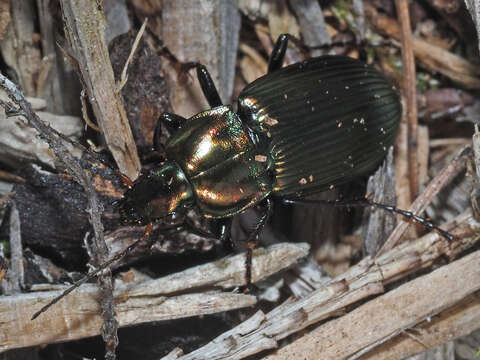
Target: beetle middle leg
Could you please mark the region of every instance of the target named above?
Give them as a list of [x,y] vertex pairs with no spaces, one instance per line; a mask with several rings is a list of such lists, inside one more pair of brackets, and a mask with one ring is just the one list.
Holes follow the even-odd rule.
[[258,236],[269,219],[273,212],[273,201],[268,197],[264,200],[265,206],[264,212],[258,221],[254,229],[249,235],[247,239],[247,249],[245,263],[245,279],[246,283],[245,292],[248,292],[251,287],[252,281],[252,259],[253,249],[256,247],[257,243]]
[[222,219],[216,219],[213,224],[214,230],[213,232],[217,239],[219,239],[223,242],[228,240],[231,236],[231,232],[232,218],[226,218]]
[[188,63],[182,64],[182,70],[186,72],[195,67],[197,71],[197,76],[202,89],[204,95],[211,108],[214,108],[223,105],[221,99],[211,76],[209,72],[205,66],[199,63],[195,62]]
[[157,41],[161,48],[161,50],[167,57],[172,62],[177,65],[177,71],[179,68],[179,72],[188,72],[190,69],[195,68],[197,69],[197,76],[201,86],[203,93],[207,100],[211,108],[217,107],[223,105],[221,99],[213,81],[206,67],[200,63],[194,62],[190,62],[184,63],[177,58],[168,48],[161,39],[160,39],[153,33],[153,39]]
[[268,73],[274,72],[282,68],[289,40],[293,42],[300,47],[305,47],[301,43],[299,39],[296,38],[289,34],[281,34],[278,38],[275,44],[271,54],[269,58],[268,69]]

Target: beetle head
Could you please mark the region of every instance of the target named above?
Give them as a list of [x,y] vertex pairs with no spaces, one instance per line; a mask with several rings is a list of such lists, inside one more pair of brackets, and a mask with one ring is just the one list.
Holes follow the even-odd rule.
[[137,179],[131,188],[125,192],[123,199],[119,201],[119,209],[123,224],[146,224],[165,217],[173,213],[192,206],[194,201],[192,189],[190,184],[182,171],[176,163],[172,161],[168,161],[162,167],[153,169],[146,174]]

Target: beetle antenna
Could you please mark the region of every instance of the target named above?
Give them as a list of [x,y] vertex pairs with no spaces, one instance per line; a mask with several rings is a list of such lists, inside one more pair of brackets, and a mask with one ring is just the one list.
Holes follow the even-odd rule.
[[107,268],[113,263],[118,261],[124,257],[138,246],[138,244],[145,240],[149,238],[153,228],[153,222],[146,225],[144,233],[142,237],[133,243],[123,250],[114,255],[111,259],[102,264],[96,269],[89,273],[79,280],[73,284],[59,295],[52,300],[33,315],[31,319],[32,320],[36,319],[40,314],[44,312],[53,305],[59,301],[81,285],[90,280],[96,276],[101,272]]
[[391,205],[388,205],[375,202],[365,197],[366,198],[348,201],[338,200],[320,200],[298,199],[283,199],[283,203],[288,204],[310,205],[321,204],[326,204],[339,207],[364,207],[371,206],[382,209],[391,213],[401,215],[409,221],[419,223],[425,227],[438,233],[449,241],[454,241],[455,237],[450,233],[434,225],[431,221],[426,218],[416,215],[410,211],[403,210]]

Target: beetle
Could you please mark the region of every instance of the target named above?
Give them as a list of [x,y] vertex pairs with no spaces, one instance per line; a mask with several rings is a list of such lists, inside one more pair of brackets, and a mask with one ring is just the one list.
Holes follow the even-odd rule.
[[[207,69],[199,63],[187,63],[187,67],[196,69],[201,88],[211,108],[187,119],[175,114],[165,113],[159,118],[154,137],[154,148],[158,150],[161,124],[166,125],[172,134],[164,149],[167,160],[141,176],[133,183],[125,179],[128,189],[117,205],[124,224],[146,225],[144,236],[100,266],[34,314],[34,318],[79,286],[130,252],[141,242],[148,239],[154,222],[196,207],[204,217],[212,219],[216,224],[216,237],[225,240],[229,235],[232,217],[257,204],[264,204],[264,211],[248,238],[246,261],[246,289],[250,287],[252,253],[256,239],[272,213],[272,198],[280,199],[286,204],[319,202],[303,198],[309,195],[327,190],[372,172],[384,158],[388,149],[394,143],[402,111],[400,98],[395,89],[382,74],[361,61],[343,56],[327,55],[282,67],[289,38],[287,33],[278,38],[270,57],[267,74],[246,86],[239,95],[237,112],[223,104]],[[434,226],[427,220],[392,206],[377,204],[367,200],[366,203],[400,214],[417,221],[451,239],[452,235]]]
[[402,111],[399,95],[382,74],[360,61],[342,56],[324,56],[314,58],[282,68],[289,37],[287,33],[278,38],[269,60],[268,74],[247,85],[239,95],[237,112],[223,104],[207,69],[199,63],[190,63],[190,67],[195,67],[204,94],[211,108],[187,119],[175,114],[166,113],[161,116],[154,138],[155,148],[159,147],[159,125],[164,123],[172,134],[164,149],[167,161],[139,178],[126,192],[120,204],[120,212],[124,222],[145,225],[174,214],[196,207],[204,217],[214,219],[218,226],[217,238],[225,239],[228,235],[232,217],[255,205],[263,203],[265,210],[248,239],[246,283],[250,285],[250,272],[251,254],[256,238],[272,213],[272,198],[279,198],[290,203],[311,194],[327,190],[357,178],[374,170],[384,158],[388,149],[394,142]]
[[[117,204],[124,224],[146,225],[144,235],[74,284],[34,314],[33,319],[78,287],[129,253],[140,243],[149,239],[154,222],[196,207],[204,217],[212,219],[217,224],[215,236],[224,241],[229,235],[232,217],[257,204],[264,204],[264,211],[247,240],[246,267],[246,289],[250,288],[252,252],[256,239],[272,213],[272,197],[288,204],[318,204],[326,201],[304,199],[306,196],[328,190],[372,172],[384,158],[388,149],[394,142],[399,125],[402,109],[398,93],[382,74],[361,61],[343,56],[329,55],[314,58],[282,68],[290,36],[284,33],[277,40],[269,60],[268,73],[246,86],[239,95],[237,112],[223,104],[207,69],[199,63],[186,63],[186,68],[195,68],[203,92],[211,108],[187,119],[175,114],[165,113],[160,117],[154,136],[154,149],[161,150],[160,139],[161,124],[166,125],[172,134],[164,149],[167,160],[133,181],[121,176],[128,188]],[[359,202],[344,203],[339,205],[372,205],[403,216],[438,232],[449,240],[454,240],[453,235],[435,226],[431,222],[407,211],[365,199]],[[201,231],[186,224],[192,230],[210,236]]]

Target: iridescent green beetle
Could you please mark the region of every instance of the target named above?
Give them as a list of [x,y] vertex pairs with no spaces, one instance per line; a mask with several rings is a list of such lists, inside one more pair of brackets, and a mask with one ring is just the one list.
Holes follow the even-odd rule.
[[[373,171],[384,158],[388,149],[394,142],[402,111],[399,97],[395,90],[380,73],[360,61],[342,56],[326,56],[314,58],[282,68],[283,61],[288,41],[288,35],[280,35],[270,58],[268,73],[247,86],[239,96],[237,113],[229,106],[223,105],[209,73],[204,66],[194,63],[202,89],[211,108],[188,119],[169,113],[163,114],[159,123],[168,126],[172,134],[165,148],[167,161],[160,166],[151,170],[132,184],[118,203],[120,214],[125,223],[146,225],[144,238],[138,240],[77,282],[33,315],[33,319],[79,286],[130,252],[149,235],[154,222],[171,215],[195,207],[206,217],[216,220],[218,232],[215,236],[224,239],[228,236],[232,217],[248,208],[260,203],[265,202],[265,211],[249,236],[246,261],[246,287],[251,283],[251,258],[255,240],[272,212],[272,197],[277,198],[286,203],[312,203],[305,196],[323,191],[352,180]],[[404,216],[438,232],[449,240],[453,240],[453,235],[436,227],[427,220],[392,206],[367,201],[367,203]],[[155,147],[159,147],[159,125],[155,135]]]
[[[195,206],[205,217],[217,219],[219,232],[215,235],[223,239],[228,236],[231,217],[258,203],[265,202],[265,211],[248,240],[250,244],[246,264],[250,263],[253,243],[272,211],[272,197],[290,201],[340,185],[373,171],[383,159],[388,149],[394,142],[402,111],[399,96],[390,83],[376,70],[360,61],[342,56],[326,56],[314,58],[282,68],[283,61],[288,41],[288,35],[282,35],[278,40],[270,58],[268,74],[248,85],[239,95],[237,112],[223,104],[206,68],[199,64],[195,65],[200,83],[211,108],[188,119],[172,114],[164,114],[160,120],[173,131],[165,149],[168,161],[138,179],[125,194],[120,206],[121,217],[128,223],[147,224]],[[246,282],[250,285],[250,269],[247,265]]]
[[350,181],[375,169],[383,159],[388,148],[393,144],[401,115],[401,106],[398,94],[380,73],[360,61],[342,56],[322,56],[281,68],[288,40],[288,35],[281,35],[270,58],[269,73],[248,85],[239,95],[237,112],[222,104],[214,85],[205,67],[196,64],[199,79],[208,102],[212,108],[187,119],[171,114],[164,114],[162,120],[174,131],[165,149],[168,162],[139,178],[125,194],[121,206],[121,213],[127,222],[145,224],[195,206],[206,218],[227,219],[262,201],[267,201],[267,212],[271,206],[269,200],[272,196],[282,198],[300,198]]

